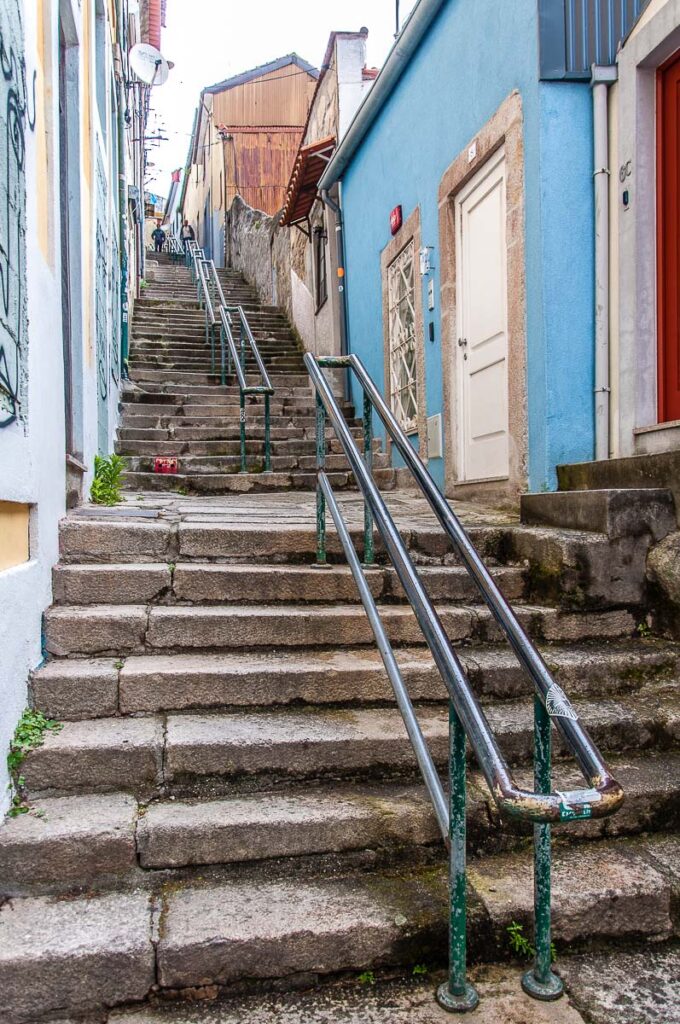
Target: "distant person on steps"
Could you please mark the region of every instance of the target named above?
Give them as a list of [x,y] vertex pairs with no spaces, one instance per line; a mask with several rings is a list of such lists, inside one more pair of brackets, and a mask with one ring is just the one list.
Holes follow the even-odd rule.
[[180,233],[180,237],[184,251],[186,254],[188,242],[195,240],[195,235],[193,227],[189,224],[188,220],[184,220]]
[[153,238],[156,253],[162,252],[164,244],[165,244],[166,236],[159,222],[151,237]]

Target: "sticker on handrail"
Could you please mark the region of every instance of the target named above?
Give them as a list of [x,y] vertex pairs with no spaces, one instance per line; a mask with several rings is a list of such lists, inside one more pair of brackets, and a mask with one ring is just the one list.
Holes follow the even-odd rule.
[[578,720],[578,716],[565,693],[557,683],[553,682],[548,691],[546,697],[545,705],[548,715],[552,718],[565,718],[574,721]]

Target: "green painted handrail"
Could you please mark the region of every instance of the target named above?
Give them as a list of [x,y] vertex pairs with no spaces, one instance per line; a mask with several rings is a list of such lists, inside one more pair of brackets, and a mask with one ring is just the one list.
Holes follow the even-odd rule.
[[[436,993],[440,1005],[450,1011],[467,1011],[477,1006],[478,996],[466,978],[466,743],[468,739],[501,813],[534,823],[535,958],[533,968],[522,977],[522,986],[529,995],[542,1000],[558,999],[564,988],[551,966],[551,821],[570,822],[608,816],[620,808],[624,792],[611,773],[568,700],[517,619],[464,530],[356,355],[315,359],[309,352],[303,357],[316,391],[317,457],[317,563],[325,565],[325,518],[330,485],[325,470],[325,417],[330,419],[365,502],[365,562],[372,560],[372,534],[374,521],[449,693],[450,702],[449,811],[449,841],[450,851],[449,980]],[[516,785],[482,709],[371,474],[369,453],[372,439],[370,419],[375,410],[501,629],[535,686],[534,712],[535,716],[534,790],[523,790]],[[363,459],[321,367],[351,369],[364,391],[364,455]],[[552,791],[551,771],[551,731],[553,722],[581,768],[590,788],[567,792]],[[411,712],[401,707],[406,722]],[[360,591],[362,583],[352,569]]]

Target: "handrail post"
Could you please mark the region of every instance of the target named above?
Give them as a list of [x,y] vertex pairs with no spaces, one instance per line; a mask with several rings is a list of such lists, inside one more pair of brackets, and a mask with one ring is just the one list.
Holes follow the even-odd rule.
[[264,396],[264,472],[271,472],[271,449],[270,426],[270,396],[268,392]]
[[[368,472],[372,474],[373,455],[372,404],[369,395],[364,391],[363,400],[363,424],[364,446],[364,461]],[[373,518],[368,502],[365,497],[364,502],[364,563],[367,567],[374,563]]]
[[[563,993],[563,982],[552,970],[551,927],[551,825],[546,823],[534,824],[534,932],[535,954],[533,967],[522,976],[522,986],[525,992],[536,999],[547,1001],[558,999]],[[534,696],[534,779],[536,792],[548,794],[552,791],[551,751],[551,719],[540,696]]]
[[[317,529],[317,548],[316,565],[321,566],[326,566],[326,501],[324,492],[317,477],[316,507]],[[325,437],[326,415],[322,400],[317,390],[316,395],[316,448],[317,474],[324,470],[326,459],[326,444]]]
[[226,381],[226,364],[225,341],[225,333],[223,324],[220,321],[220,377],[221,385],[225,387]]
[[439,1005],[449,1012],[464,1012],[474,1010],[480,1001],[475,989],[467,980],[467,958],[466,939],[467,915],[466,884],[466,736],[464,728],[452,702],[449,702],[449,833],[450,849],[449,902],[449,979],[439,987],[436,994]]
[[242,389],[240,389],[240,410],[239,414],[240,434],[240,473],[247,473],[246,444],[246,420],[245,395]]

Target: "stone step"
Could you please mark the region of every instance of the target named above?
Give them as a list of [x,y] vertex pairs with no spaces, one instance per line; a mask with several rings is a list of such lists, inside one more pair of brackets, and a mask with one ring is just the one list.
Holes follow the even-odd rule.
[[[217,385],[219,375],[207,372],[185,371],[173,369],[162,370],[151,368],[136,368],[133,364],[131,368],[130,379],[141,386],[151,383],[194,385]],[[278,374],[274,387],[282,386],[311,389],[311,385],[307,374],[282,372]],[[248,385],[257,385],[261,383],[259,379],[255,379],[255,375],[247,374],[246,379]]]
[[[120,441],[169,442],[199,442],[240,440],[240,425],[232,419],[224,417],[220,423],[193,425],[185,425],[182,419],[178,424],[167,422],[164,426],[156,425],[157,420],[152,420],[154,426],[138,424],[126,416],[126,422],[131,425],[119,427],[118,434]],[[270,440],[277,442],[285,448],[285,443],[297,446],[303,441],[315,445],[316,440],[315,432],[304,426],[274,426],[270,425]],[[264,440],[264,423],[255,425],[251,421],[247,425],[247,436],[249,440]],[[329,451],[337,453],[342,450],[340,444],[331,431],[326,431],[326,438]],[[361,428],[352,428],[352,434],[357,442],[364,443]],[[373,443],[374,451],[380,451],[380,440],[376,438]]]
[[[109,605],[53,606],[44,615],[44,641],[47,652],[59,656],[78,654],[139,653],[145,650],[285,646],[306,647],[337,645],[358,646],[375,642],[363,607],[347,605],[301,605],[175,606]],[[518,605],[515,612],[520,623],[532,638],[546,641],[605,640],[633,636],[636,620],[626,611],[572,613],[549,607]],[[497,642],[502,634],[485,606],[441,604],[437,612],[451,642]],[[386,605],[381,610],[382,623],[392,643],[403,645],[423,643],[422,634],[410,605]]]
[[[168,793],[195,795],[208,792],[214,795],[293,781],[362,776],[375,781],[389,775],[415,776],[415,759],[399,712],[393,708],[308,708],[298,709],[172,714],[161,716],[104,718],[65,722],[61,730],[46,734],[43,745],[29,752],[21,767],[29,797],[122,789],[146,800]],[[630,699],[625,697],[573,701],[574,708],[599,749],[612,754],[668,748],[677,740],[678,697],[650,689]],[[515,700],[485,708],[488,722],[509,764],[529,764],[533,756],[533,703],[529,700]],[[420,725],[435,764],[444,771],[448,756],[448,708],[446,703],[425,705],[417,710]],[[556,736],[555,759],[562,755],[561,742]]]
[[[349,568],[341,564],[321,572],[313,566],[278,565],[252,565],[179,562],[173,566],[161,563],[76,564],[58,565],[53,569],[53,595],[55,604],[131,604],[177,602],[196,604],[211,602],[243,604],[359,602],[358,591]],[[432,600],[477,602],[479,598],[476,586],[464,568],[459,566],[435,566],[421,568],[420,576]],[[406,598],[392,567],[378,567],[367,576],[372,593],[377,600],[403,602]],[[498,567],[492,571],[507,600],[516,601],[524,596],[523,570],[517,567]]]
[[[162,800],[139,806],[131,796],[118,793],[37,799],[28,814],[8,822],[0,832],[0,894],[6,897],[111,885],[157,883],[152,872],[208,865],[262,864],[286,858],[327,858],[370,849],[385,863],[396,856],[417,859],[415,847],[441,844],[441,836],[425,788],[417,783],[389,782],[376,785],[342,785],[334,784],[204,800]],[[638,834],[653,827],[665,832],[676,827],[680,816],[680,753],[647,753],[641,757],[620,755],[611,759],[610,768],[627,793],[625,809],[610,819],[554,828],[556,840],[572,841]],[[508,847],[515,833],[518,841],[528,831],[510,822],[499,823],[490,794],[479,772],[471,772],[468,784],[468,832],[476,850]],[[558,763],[556,785],[579,785],[578,772]],[[299,878],[294,863],[288,867]]]
[[[126,458],[126,472],[130,474],[154,473],[154,463],[157,455],[179,455],[178,472],[185,476],[232,473],[240,471],[240,449],[238,444],[226,442],[213,444],[232,449],[232,454],[213,454],[213,446],[208,443],[180,446],[171,442],[116,442],[115,451]],[[312,473],[316,472],[317,460],[314,454],[302,454],[275,450],[271,457],[271,470],[273,474],[296,470]],[[264,468],[264,456],[263,447],[258,441],[250,446],[246,445],[247,466],[250,473],[262,472]],[[325,465],[328,472],[349,472],[349,464],[344,454],[327,455]],[[389,458],[386,454],[374,453],[373,464],[375,470],[389,469]],[[132,454],[141,447],[147,454]],[[210,447],[206,454],[200,452],[201,447]]]
[[[441,963],[445,955],[447,922],[446,871],[435,871],[305,880],[294,884],[287,880],[243,880],[213,884],[183,885],[170,890],[161,903],[145,893],[103,895],[66,901],[48,897],[10,900],[0,909],[0,978],[9,1024],[65,1012],[81,1014],[146,999],[153,990],[218,992],[247,980],[279,979],[290,988],[305,977],[425,962]],[[671,938],[674,928],[672,901],[678,882],[671,857],[677,857],[677,840],[662,838],[631,841],[623,846],[604,841],[555,852],[553,875],[554,935],[556,946],[641,939],[658,942]],[[507,926],[514,920],[528,930],[533,888],[530,851],[501,855],[470,864],[471,893],[469,927],[471,960],[502,955],[507,948]]]
[[[519,980],[524,968],[518,964],[474,965],[469,977],[479,993],[481,1005],[476,1020],[481,1024],[584,1024],[586,1016],[589,1024],[670,1024],[680,1001],[680,949],[667,943],[655,948],[644,944],[632,950],[605,953],[592,951],[579,955],[560,955],[556,970],[564,980],[568,997],[545,1007],[521,991]],[[345,984],[328,985],[320,992],[317,986],[296,993],[248,995],[222,1000],[218,1003],[155,1007],[138,1011],[113,1012],[108,1024],[218,1024],[261,1024],[274,1021],[278,1024],[392,1024],[442,1024],[447,1019],[435,1003],[434,991],[448,979],[445,970],[425,969],[425,978],[419,981],[412,973],[395,980],[374,971],[374,981],[369,984],[350,977]]]
[[[393,692],[376,649],[316,649],[312,651],[278,649],[272,652],[243,652],[159,654],[102,659],[84,658],[51,660],[32,675],[32,693],[36,707],[49,717],[62,720],[170,711],[307,704],[394,704]],[[564,690],[574,697],[607,698],[622,694],[630,696],[650,686],[674,688],[680,669],[680,650],[672,644],[621,641],[603,646],[582,644],[541,645],[541,650],[549,668]],[[489,645],[475,648],[460,647],[457,653],[475,691],[483,699],[508,700],[530,693],[526,676],[508,646]],[[445,695],[443,683],[428,651],[422,648],[401,648],[395,653],[405,682],[414,702],[441,701]]]
[[[257,493],[291,491],[311,491],[316,489],[316,474],[300,470],[273,473],[255,472],[251,471],[246,473],[234,472],[230,474],[206,473],[170,475],[140,472],[131,472],[124,474],[123,480],[126,490],[171,491],[179,490],[196,495],[239,493]],[[357,486],[352,474],[340,472],[328,473],[330,483],[335,490],[353,490]],[[394,469],[378,469],[372,474],[379,489],[385,491],[396,487],[396,475]]]

